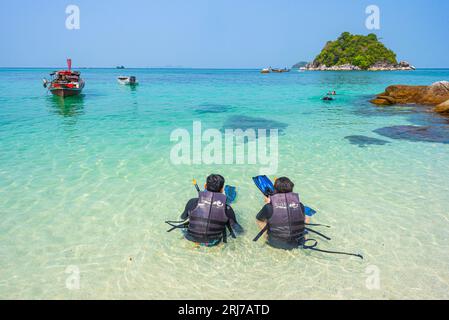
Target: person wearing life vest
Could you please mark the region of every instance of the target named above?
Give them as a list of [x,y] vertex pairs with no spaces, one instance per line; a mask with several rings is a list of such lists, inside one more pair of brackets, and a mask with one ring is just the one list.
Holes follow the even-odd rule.
[[268,244],[273,247],[281,249],[290,250],[297,248],[302,245],[304,239],[306,218],[304,212],[304,205],[300,202],[299,195],[293,192],[294,184],[289,178],[283,177],[277,179],[274,184],[275,194],[264,199],[266,203],[256,217],[258,225],[261,229],[261,235],[265,230],[267,233]]
[[221,175],[213,174],[206,178],[205,191],[200,191],[198,198],[190,199],[186,205],[185,209],[181,216],[181,220],[189,219],[188,227],[185,233],[185,237],[187,240],[207,246],[213,246],[217,245],[222,241],[225,243],[228,229],[234,236],[234,231],[240,234],[244,230],[238,223],[232,207],[226,204],[227,200],[224,190],[225,179]]

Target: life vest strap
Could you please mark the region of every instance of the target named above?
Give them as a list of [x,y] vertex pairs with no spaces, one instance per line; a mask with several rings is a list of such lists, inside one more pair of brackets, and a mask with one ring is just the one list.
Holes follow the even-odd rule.
[[196,232],[192,230],[189,229],[188,232],[196,237],[203,239],[207,239],[207,241],[211,240],[215,240],[219,239],[222,234],[222,232],[220,231],[210,235],[206,236],[202,233]]
[[262,236],[265,232],[267,232],[269,227],[268,226],[268,222],[265,226],[257,235],[253,240],[255,242],[257,242]]
[[284,227],[293,226],[303,226],[305,225],[304,221],[294,221],[289,224],[285,223],[276,223],[270,222],[270,226],[273,227],[281,227],[286,226]]
[[363,260],[365,258],[360,254],[351,253],[345,252],[334,251],[322,250],[314,247],[317,245],[309,247],[304,247],[304,249],[308,249],[314,251],[325,253],[334,254],[343,255],[354,256],[359,258]]
[[[184,229],[188,228],[189,222],[189,221],[174,222],[172,221],[166,221],[165,223],[173,227],[166,231],[169,232],[171,232],[176,229]],[[173,223],[182,223],[180,224],[175,224]]]
[[219,225],[224,226],[228,222],[216,220],[215,219],[211,219],[200,217],[191,217],[190,219],[194,221],[198,221],[210,223]]
[[327,240],[331,240],[332,239],[323,234],[319,232],[313,230],[309,228],[306,228],[304,229],[310,232],[318,235],[322,237]]
[[313,224],[305,223],[306,226],[310,226],[323,227],[330,228],[332,227],[328,225],[318,224]]

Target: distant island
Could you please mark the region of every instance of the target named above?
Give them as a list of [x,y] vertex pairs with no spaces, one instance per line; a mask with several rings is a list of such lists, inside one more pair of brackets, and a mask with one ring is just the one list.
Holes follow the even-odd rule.
[[309,63],[304,61],[300,61],[302,62],[299,62],[292,66],[292,69],[297,69],[306,67]]
[[348,32],[343,32],[337,40],[333,41],[328,41],[319,55],[315,58],[313,62],[305,64],[301,62],[294,65],[293,68],[299,68],[303,70],[332,71],[346,71],[359,70],[382,71],[405,70],[415,70],[415,67],[404,61],[398,63],[395,53],[380,42],[375,34],[361,35],[353,35]]

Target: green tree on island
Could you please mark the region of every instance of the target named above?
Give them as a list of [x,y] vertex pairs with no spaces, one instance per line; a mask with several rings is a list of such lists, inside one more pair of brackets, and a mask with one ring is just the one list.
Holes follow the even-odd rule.
[[325,65],[329,67],[347,64],[351,64],[359,67],[362,69],[367,69],[377,63],[397,64],[396,55],[392,50],[386,48],[384,44],[380,42],[375,34],[368,34],[367,36],[359,35],[353,35],[349,32],[345,32],[335,41],[329,41],[319,55],[315,59],[313,63],[315,65]]

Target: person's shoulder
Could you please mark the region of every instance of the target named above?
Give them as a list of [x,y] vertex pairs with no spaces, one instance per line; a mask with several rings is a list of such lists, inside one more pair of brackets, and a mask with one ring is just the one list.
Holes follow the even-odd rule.
[[199,198],[191,198],[187,203],[191,205],[194,204],[196,204],[199,200]]
[[265,204],[257,215],[256,218],[261,221],[263,221],[267,219],[271,218],[271,216],[273,211],[272,207],[273,208],[271,203],[267,203],[269,204]]

